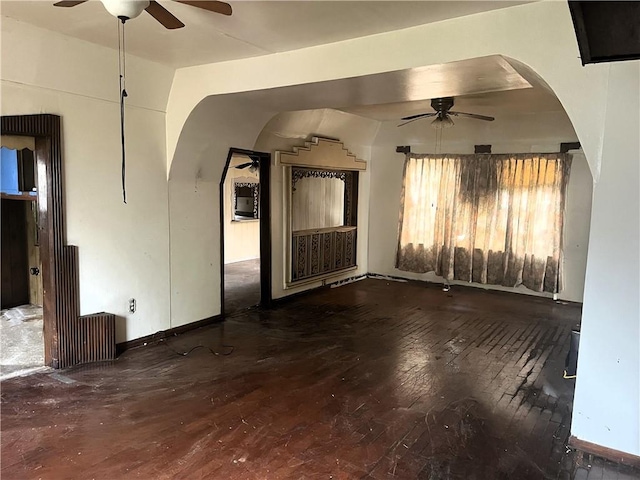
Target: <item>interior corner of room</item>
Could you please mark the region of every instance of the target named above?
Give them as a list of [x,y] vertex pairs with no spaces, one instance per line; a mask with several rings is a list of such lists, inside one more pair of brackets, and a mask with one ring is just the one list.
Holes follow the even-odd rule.
[[[467,409],[505,429],[553,477],[564,467],[535,447],[535,434],[564,455],[588,455],[570,467],[592,471],[590,454],[637,466],[640,455],[640,305],[640,175],[638,135],[640,128],[640,46],[618,52],[589,28],[605,2],[388,2],[236,2],[210,2],[210,10],[184,2],[151,2],[141,17],[115,21],[99,2],[62,2],[61,9],[46,3],[1,1],[2,227],[2,376],[13,403],[27,398],[30,382],[40,381],[54,398],[60,382],[71,391],[104,378],[106,390],[148,381],[147,400],[185,406],[185,427],[174,433],[198,459],[225,475],[245,461],[266,477],[274,449],[247,448],[251,455],[217,445],[221,457],[206,462],[191,441],[201,441],[199,421],[215,424],[214,439],[226,442],[224,408],[252,407],[252,394],[264,401],[264,427],[299,470],[282,468],[282,478],[338,472],[347,478],[396,471],[391,458],[372,465],[364,444],[368,438],[381,448],[394,424],[457,429],[449,420]],[[326,450],[340,459],[335,471],[323,470],[317,457],[307,462],[297,433],[284,423],[285,412],[314,432],[311,453]],[[363,444],[341,435],[345,449],[319,440],[332,407],[341,420],[358,426]],[[458,464],[472,470],[459,454],[438,463],[412,443],[399,461],[410,473],[412,460],[436,473]],[[126,24],[126,106],[119,85],[117,23]],[[319,400],[317,412],[289,406],[277,378],[291,380],[292,397],[302,406],[303,392]],[[510,461],[499,439],[487,437],[498,459],[487,472],[497,475]],[[416,430],[425,445],[444,448],[447,438]],[[38,418],[18,419],[3,407],[15,433]],[[128,441],[140,441],[151,416],[144,416]],[[195,474],[168,451],[176,475]],[[185,386],[180,395],[167,391],[165,381]],[[532,466],[524,462],[509,474],[530,474]],[[189,397],[191,389],[207,403],[208,410]],[[384,398],[385,412],[375,409],[372,398]],[[156,385],[145,377],[146,367],[157,373]],[[150,476],[156,471],[143,461],[139,471]],[[301,19],[295,26],[286,21],[291,10]],[[229,401],[219,389],[224,383],[233,393]],[[247,32],[242,22],[253,22],[261,27]]]

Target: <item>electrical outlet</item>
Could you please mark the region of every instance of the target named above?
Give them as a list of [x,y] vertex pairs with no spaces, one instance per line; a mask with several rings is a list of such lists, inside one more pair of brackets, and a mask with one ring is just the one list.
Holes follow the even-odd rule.
[[131,313],[135,313],[136,311],[136,301],[134,298],[130,298],[132,299],[129,299],[129,312]]

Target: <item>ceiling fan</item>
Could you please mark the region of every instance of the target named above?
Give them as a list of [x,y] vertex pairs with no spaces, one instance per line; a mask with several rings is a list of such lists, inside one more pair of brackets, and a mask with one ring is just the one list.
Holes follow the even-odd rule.
[[238,169],[242,169],[249,168],[249,171],[253,173],[258,170],[259,166],[259,161],[256,157],[256,159],[252,159],[251,162],[249,162],[235,166],[234,168]]
[[[176,29],[184,27],[184,24],[155,0],[101,0],[101,1],[109,13],[123,21],[135,18],[141,14],[143,10],[147,11],[154,19],[163,25],[166,29]],[[228,16],[232,14],[232,9],[229,4],[221,1],[198,0],[173,0],[180,3]],[[89,0],[62,0],[53,5],[57,7],[73,7],[88,1]]]
[[436,111],[404,117],[400,120],[406,121],[397,126],[402,126],[420,119],[430,117],[436,117],[431,123],[434,128],[445,128],[453,126],[454,123],[450,116],[464,117],[486,121],[492,121],[496,119],[493,117],[476,114],[452,111],[450,110],[454,104],[454,97],[443,97],[441,98],[435,98],[431,100],[431,107]]

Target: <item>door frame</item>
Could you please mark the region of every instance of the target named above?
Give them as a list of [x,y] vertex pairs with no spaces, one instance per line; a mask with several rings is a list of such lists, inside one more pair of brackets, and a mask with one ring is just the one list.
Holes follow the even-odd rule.
[[59,369],[60,359],[60,330],[59,321],[68,307],[68,299],[64,298],[62,285],[64,280],[62,275],[63,247],[65,243],[63,179],[61,140],[61,122],[59,116],[47,114],[3,116],[0,119],[1,134],[34,137],[37,182],[38,222],[43,281],[43,314],[44,364]]
[[260,308],[270,308],[272,303],[271,274],[271,252],[272,248],[271,241],[270,171],[271,163],[271,153],[248,150],[233,147],[229,149],[219,186],[220,216],[220,273],[221,317],[225,317],[224,270],[224,250],[225,228],[224,210],[225,206],[224,185],[231,160],[234,154],[241,154],[259,162],[259,193],[260,205],[259,209],[260,265]]

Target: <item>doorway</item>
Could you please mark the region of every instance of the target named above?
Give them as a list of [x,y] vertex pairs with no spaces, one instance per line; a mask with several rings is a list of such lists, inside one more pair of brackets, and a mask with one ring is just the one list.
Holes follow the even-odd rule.
[[220,184],[221,260],[221,293],[222,315],[228,315],[256,306],[269,306],[271,301],[271,259],[269,213],[269,188],[270,154],[233,148],[229,152]]
[[[40,237],[38,217],[37,181],[35,159],[33,146],[12,148],[11,141],[7,141],[10,147],[0,147],[2,176],[0,185],[1,257],[0,366],[0,378],[7,378],[34,370],[44,366],[43,298],[42,266],[40,258]],[[24,143],[34,142],[32,138],[28,138]]]

